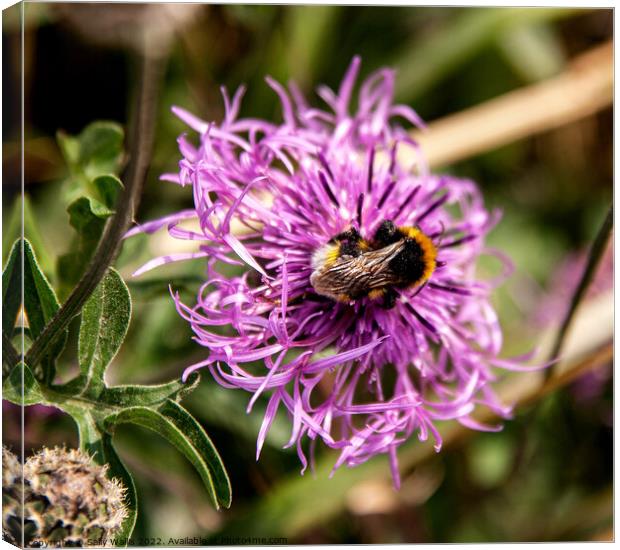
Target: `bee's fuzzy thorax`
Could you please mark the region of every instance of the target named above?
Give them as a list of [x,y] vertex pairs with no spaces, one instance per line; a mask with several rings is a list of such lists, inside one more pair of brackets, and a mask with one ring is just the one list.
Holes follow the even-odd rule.
[[336,244],[329,243],[324,245],[323,245],[316,249],[312,256],[311,263],[312,269],[316,270],[322,267],[331,267],[340,255],[340,245],[336,243]]

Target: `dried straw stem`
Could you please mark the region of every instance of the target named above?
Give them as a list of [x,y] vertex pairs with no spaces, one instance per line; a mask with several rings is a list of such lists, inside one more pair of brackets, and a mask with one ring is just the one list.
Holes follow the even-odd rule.
[[[420,145],[431,166],[444,166],[492,150],[521,139],[575,122],[591,115],[611,105],[613,100],[613,44],[609,42],[588,51],[574,59],[563,73],[540,83],[522,88],[490,100],[482,104],[431,123],[426,131],[415,131],[412,136]],[[399,157],[400,161],[410,164],[415,153],[412,147],[402,147]]]

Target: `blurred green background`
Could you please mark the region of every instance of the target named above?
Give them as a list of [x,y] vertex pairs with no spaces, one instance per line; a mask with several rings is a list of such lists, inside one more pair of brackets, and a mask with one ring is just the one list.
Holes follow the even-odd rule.
[[[59,130],[75,135],[93,120],[113,120],[126,127],[137,70],[130,51],[137,26],[160,26],[175,30],[160,96],[154,155],[137,219],[141,222],[192,206],[191,190],[157,181],[161,173],[175,171],[179,156],[175,138],[188,129],[170,113],[170,105],[180,105],[206,120],[218,120],[224,111],[218,87],[248,86],[240,115],[280,120],[279,100],[263,80],[266,73],[283,82],[293,77],[316,105],[320,104],[312,89],[321,82],[336,88],[353,55],[362,55],[362,77],[385,64],[397,68],[397,100],[411,105],[428,122],[560,73],[572,57],[613,38],[612,10],[306,6],[74,4],[25,3],[24,53],[26,231],[50,280],[57,283],[57,258],[66,252],[73,235],[66,210],[72,182],[55,137]],[[266,400],[246,416],[247,394],[218,387],[207,374],[185,404],[206,428],[221,454],[233,484],[233,506],[222,514],[212,510],[197,475],[183,457],[154,434],[127,427],[117,433],[119,452],[136,478],[141,505],[135,537],[212,537],[214,543],[227,543],[225,536],[286,537],[288,543],[356,543],[608,540],[612,537],[612,383],[610,369],[563,388],[523,409],[497,434],[473,433],[405,475],[400,493],[391,490],[385,461],[379,459],[356,471],[340,471],[330,481],[324,468],[301,479],[296,453],[281,449],[291,428],[286,416],[277,417],[258,464],[255,460],[255,442]],[[612,108],[582,120],[441,169],[474,179],[481,185],[488,207],[501,207],[505,216],[488,241],[508,254],[517,266],[514,275],[495,297],[509,352],[526,350],[541,330],[533,321],[538,303],[559,290],[555,270],[565,257],[586,251],[612,200]],[[204,350],[192,341],[190,328],[176,313],[168,292],[168,280],[189,300],[200,284],[204,267],[201,261],[170,265],[133,280],[130,272],[171,245],[165,238],[139,236],[126,242],[117,265],[129,285],[134,304],[130,333],[113,366],[113,382],[158,382],[179,376],[184,367],[204,357]],[[12,9],[3,14],[3,65],[5,88],[3,96],[3,261],[18,234],[20,105],[19,11]],[[76,446],[77,434],[69,417],[32,412],[27,418],[26,451],[63,442]],[[4,409],[4,444],[16,445],[20,439],[15,409]],[[65,377],[75,370],[75,345],[68,344],[61,361]],[[601,284],[611,290],[611,273]]]

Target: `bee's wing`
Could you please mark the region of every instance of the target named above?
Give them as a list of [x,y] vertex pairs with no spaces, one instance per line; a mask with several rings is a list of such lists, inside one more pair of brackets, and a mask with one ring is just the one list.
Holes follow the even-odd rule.
[[382,288],[386,286],[397,282],[397,277],[390,267],[390,261],[400,253],[403,247],[403,240],[383,248],[365,253],[354,259],[358,261],[358,267],[361,274],[358,278],[360,286],[369,291],[375,289]]
[[399,241],[381,249],[370,251],[355,257],[345,256],[339,258],[329,266],[315,271],[311,277],[311,282],[317,293],[337,299],[347,296],[351,297],[362,296],[374,289],[380,289],[397,282],[397,278],[390,268],[390,261],[402,250],[403,242]]

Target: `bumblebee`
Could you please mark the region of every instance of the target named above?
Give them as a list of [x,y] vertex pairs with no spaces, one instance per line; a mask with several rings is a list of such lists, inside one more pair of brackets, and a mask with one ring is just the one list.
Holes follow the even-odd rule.
[[309,280],[317,294],[342,302],[350,302],[366,297],[373,299],[383,298],[383,307],[388,309],[395,306],[397,295],[396,289],[412,288],[423,284],[430,278],[435,269],[437,250],[431,239],[417,227],[397,226],[390,220],[384,220],[371,240],[366,240],[353,228],[334,237],[325,245],[317,249],[312,258],[313,272]]

